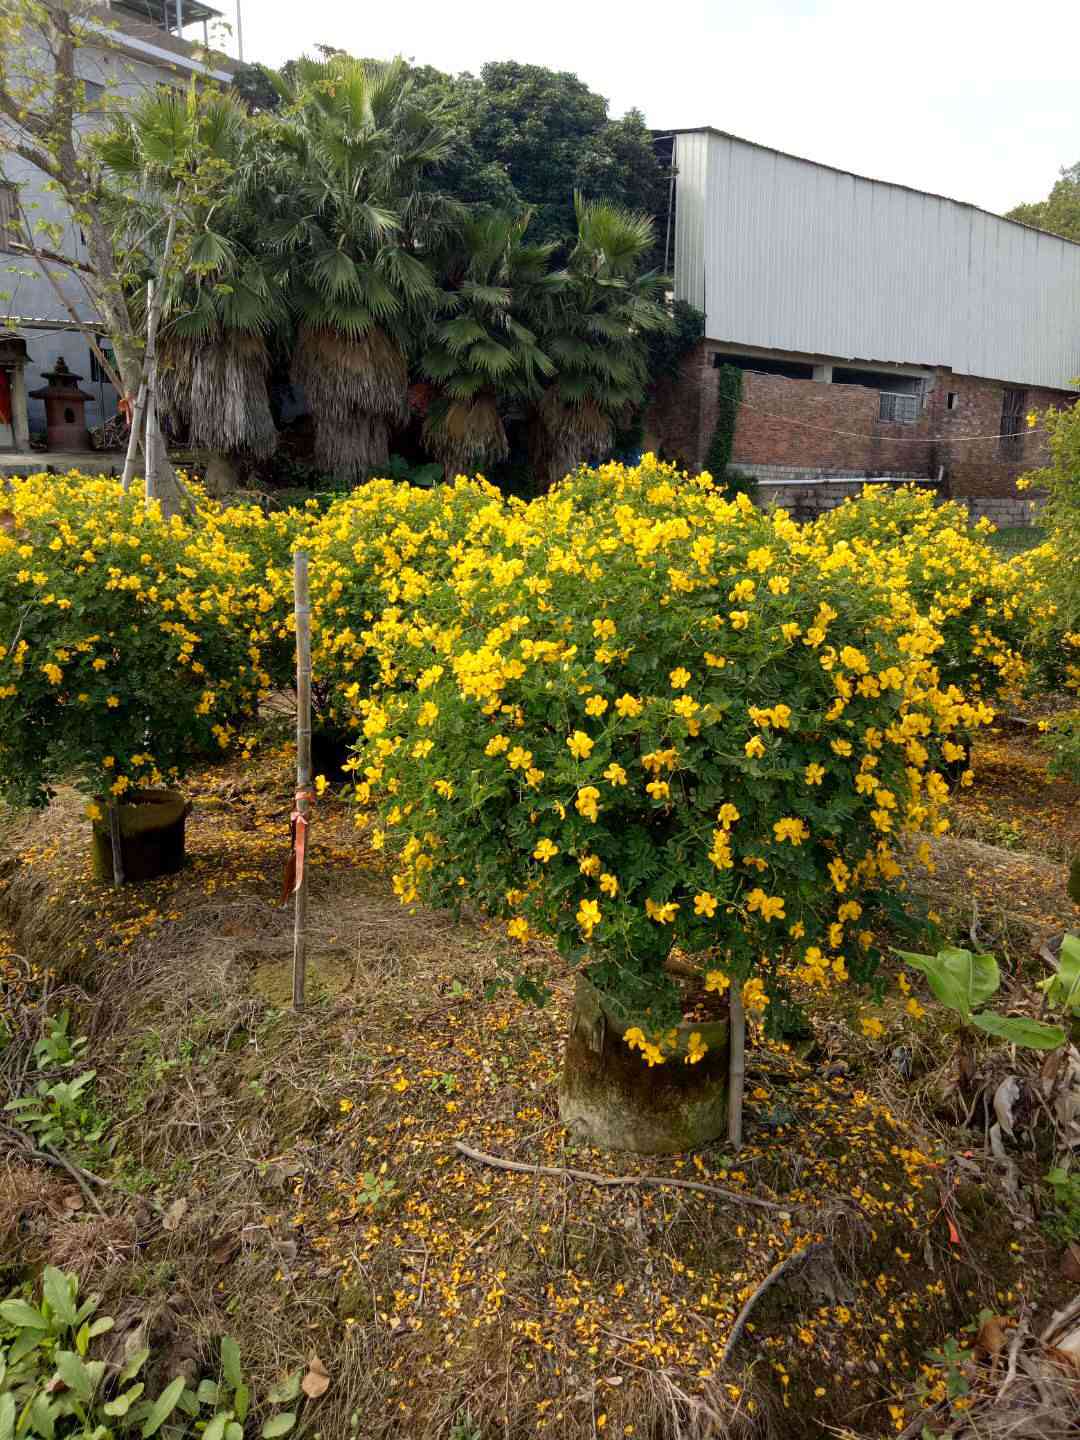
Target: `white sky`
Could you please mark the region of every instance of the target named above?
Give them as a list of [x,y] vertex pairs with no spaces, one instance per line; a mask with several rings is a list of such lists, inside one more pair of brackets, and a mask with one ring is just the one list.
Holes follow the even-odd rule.
[[[1080,159],[1080,4],[1064,0],[763,0],[547,0],[541,5],[499,0],[241,0],[245,59],[276,65],[319,42],[386,59],[397,53],[451,72],[479,69],[485,61],[511,59],[571,71],[609,100],[613,116],[637,105],[652,127],[710,125],[817,161],[971,202],[997,212],[1045,196],[1061,168]],[[239,0],[216,0],[228,15]]]

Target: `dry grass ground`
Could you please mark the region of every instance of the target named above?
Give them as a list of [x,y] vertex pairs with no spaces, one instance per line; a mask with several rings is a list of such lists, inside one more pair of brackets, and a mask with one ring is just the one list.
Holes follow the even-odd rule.
[[[278,906],[291,796],[289,757],[282,750],[246,768],[216,767],[193,780],[188,865],[178,877],[116,893],[91,881],[79,801],[62,794],[47,814],[7,826],[2,903],[14,933],[2,974],[20,1056],[40,1019],[30,1000],[49,970],[50,1009],[73,1004],[90,1049],[113,1148],[100,1217],[79,1201],[63,1171],[41,1171],[11,1149],[0,1177],[0,1251],[12,1279],[46,1257],[81,1272],[125,1325],[146,1322],[167,1367],[205,1365],[221,1332],[238,1338],[256,1393],[316,1353],[332,1381],[303,1417],[303,1434],[427,1440],[623,1436],[662,1440],[745,1435],[896,1434],[941,1387],[943,1369],[926,1357],[985,1306],[1008,1315],[1061,1297],[1045,1283],[1058,1258],[999,1201],[994,1163],[976,1133],[950,1152],[951,1121],[896,1054],[932,1055],[890,1001],[886,1043],[854,1040],[851,1014],[839,1007],[822,1020],[807,1058],[759,1042],[751,1057],[746,1145],[736,1157],[719,1144],[690,1157],[646,1160],[573,1148],[557,1119],[554,1090],[573,980],[552,956],[554,1000],[538,1011],[501,988],[503,943],[479,920],[402,909],[343,803],[321,805],[313,835],[309,1008],[290,1011],[291,912]],[[981,840],[941,841],[927,899],[953,927],[1008,946],[1018,975],[1050,934],[1076,922],[1056,851],[1024,855]],[[500,1157],[557,1168],[694,1181],[735,1195],[651,1186],[604,1188],[561,1176],[507,1173],[462,1157],[457,1141]],[[737,1312],[763,1279],[809,1246],[821,1246],[760,1301],[728,1364],[722,1360]],[[962,804],[996,806],[1002,777]]]

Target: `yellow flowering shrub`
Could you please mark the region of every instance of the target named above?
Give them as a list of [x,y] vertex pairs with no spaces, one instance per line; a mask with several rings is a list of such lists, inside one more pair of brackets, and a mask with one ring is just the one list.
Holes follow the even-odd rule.
[[[1041,589],[1048,599],[1039,628],[1046,660],[1047,678],[1053,681],[1063,680],[1071,689],[1080,689],[1080,406],[1074,404],[1067,409],[1049,409],[1037,417],[1029,415],[1029,423],[1040,423],[1046,432],[1050,455],[1048,465],[1018,480],[1018,488],[1036,487],[1047,493],[1041,520],[1049,527],[1052,550],[1040,569]],[[1022,557],[1030,570],[1036,564],[1030,551]]]
[[813,528],[823,543],[831,547],[848,547],[880,573],[888,573],[892,584],[906,588],[920,613],[930,621],[943,639],[936,656],[942,679],[959,685],[968,692],[992,698],[1025,682],[1035,650],[1036,622],[1047,603],[1042,577],[1052,563],[1052,549],[1045,545],[1014,559],[1004,558],[989,541],[995,527],[985,519],[971,526],[966,509],[955,501],[939,504],[926,488],[867,486],[859,498],[846,501],[817,520]]
[[894,581],[891,565],[740,500],[728,503],[705,476],[690,481],[649,456],[635,470],[613,465],[574,476],[531,505],[491,503],[457,548],[444,581],[432,583],[406,626],[376,624],[368,639],[382,666],[383,689],[362,702],[359,801],[378,807],[379,832],[397,855],[396,889],[404,902],[470,900],[503,919],[509,938],[525,943],[534,932],[554,937],[565,956],[589,958],[591,978],[653,1046],[679,1016],[678,994],[663,965],[673,946],[699,958],[711,988],[789,968],[819,983],[868,974],[876,956],[869,901],[900,874],[894,850],[902,830],[944,827],[945,782],[936,765],[952,731],[987,720],[989,712],[940,680],[936,660],[943,636]]
[[148,510],[137,491],[125,495],[118,481],[71,472],[63,475],[40,474],[7,482],[0,535],[0,790],[13,803],[42,803],[57,780],[72,780],[91,795],[122,796],[127,789],[172,778],[196,755],[227,745],[238,718],[252,713],[271,680],[250,624],[257,571],[233,545],[214,542],[214,507],[206,505],[197,520],[163,519],[157,506]]
[[[310,513],[302,535],[310,557],[313,686],[323,723],[348,730],[380,669],[391,672],[394,662],[384,646],[381,657],[374,654],[365,635],[377,621],[407,629],[412,614],[432,586],[455,561],[464,534],[486,508],[502,513],[500,492],[481,479],[457,481],[454,485],[423,489],[384,479],[362,484],[320,516]],[[283,610],[292,608],[292,569],[283,579]]]

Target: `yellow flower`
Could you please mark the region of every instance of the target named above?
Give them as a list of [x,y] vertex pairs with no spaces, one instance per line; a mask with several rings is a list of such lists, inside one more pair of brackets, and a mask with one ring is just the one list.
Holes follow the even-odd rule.
[[668,781],[654,780],[645,785],[646,792],[654,799],[658,801],[670,798],[670,787]]
[[807,785],[819,785],[822,781],[826,772],[823,766],[814,762],[810,762],[806,767],[804,773],[805,781]]
[[425,701],[420,708],[417,717],[417,724],[422,727],[427,727],[432,725],[437,718],[439,713],[438,706],[430,701]]
[[591,937],[593,930],[601,921],[601,913],[599,905],[595,900],[583,899],[580,903],[576,914],[576,918],[587,939]]
[[119,698],[113,694],[107,697],[106,703],[108,708],[118,708],[120,704]]
[[503,735],[496,735],[490,739],[485,747],[485,756],[494,757],[506,752],[509,747],[509,741],[507,737]]
[[594,741],[584,732],[577,730],[573,735],[567,738],[566,743],[572,755],[578,759],[584,759],[588,757],[594,747]]
[[103,812],[100,806],[93,802],[86,805],[85,813],[86,817],[93,821],[97,821],[103,819]]
[[718,903],[716,897],[706,890],[697,894],[694,899],[694,910],[696,915],[711,918],[715,915]]
[[715,992],[722,995],[730,986],[730,977],[721,970],[709,970],[706,975],[705,988],[706,992]]
[[680,689],[685,687],[689,682],[691,678],[690,672],[682,667],[678,667],[671,671],[669,677],[670,683],[673,689]]
[[916,1020],[920,1020],[925,1017],[926,1012],[924,1008],[915,997],[911,997],[907,1002],[905,1007],[907,1014]]
[[746,755],[750,758],[760,758],[764,756],[766,752],[765,746],[760,736],[754,735],[751,739],[747,741],[744,747]]
[[641,701],[626,692],[615,701],[615,709],[622,718],[633,718],[641,715],[644,707]]
[[717,816],[718,820],[723,827],[725,831],[730,829],[732,825],[741,818],[740,813],[736,806],[726,801],[720,808]]
[[327,789],[329,783],[325,775],[320,774],[315,777],[315,787],[317,795],[321,797]]
[[831,747],[838,756],[848,757],[852,754],[852,743],[846,739],[836,739],[831,742]]
[[41,666],[42,671],[53,685],[59,685],[63,678],[61,668],[53,663],[47,663]]
[[618,881],[616,877],[609,873],[605,872],[600,877],[599,884],[602,892],[613,898],[618,892]]
[[880,1038],[884,1033],[884,1028],[881,1020],[876,1017],[864,1017],[860,1019],[860,1024],[864,1035],[868,1038]]
[[747,895],[747,909],[749,913],[760,913],[763,920],[769,921],[775,918],[780,919],[784,918],[785,912],[785,900],[781,897],[769,897],[761,888],[755,888]]
[[646,912],[649,918],[662,925],[672,923],[680,907],[677,903],[669,902],[658,904],[648,897],[645,903]]
[[755,977],[746,981],[742,988],[742,1000],[744,1008],[750,1012],[760,1014],[764,1011],[770,1001],[765,992],[763,983],[759,978]]
[[627,784],[627,774],[624,768],[620,765],[613,762],[603,771],[603,778],[614,786],[621,786]]
[[599,790],[593,786],[587,786],[580,789],[575,802],[575,807],[582,816],[595,823],[598,816],[598,810]]
[[602,865],[600,857],[596,855],[587,854],[579,860],[579,872],[589,877],[594,877],[600,872]]
[[528,940],[530,932],[529,926],[527,921],[521,917],[515,917],[509,921],[506,928],[508,936],[523,943]]
[[533,857],[543,863],[547,863],[551,859],[559,852],[559,847],[552,842],[549,838],[543,837],[538,843],[533,852]]
[[597,695],[593,695],[587,701],[585,707],[586,714],[591,717],[597,717],[603,715],[608,707],[608,702],[604,697]]
[[510,752],[507,759],[510,768],[516,770],[528,770],[532,765],[533,756],[531,751],[525,749],[520,746],[515,746]]
[[810,834],[809,828],[803,820],[793,817],[785,817],[774,823],[773,827],[775,839],[780,843],[787,839],[795,848],[809,838]]
[[684,1063],[693,1065],[699,1062],[707,1051],[707,1046],[702,1040],[700,1032],[694,1030],[689,1037],[687,1052]]

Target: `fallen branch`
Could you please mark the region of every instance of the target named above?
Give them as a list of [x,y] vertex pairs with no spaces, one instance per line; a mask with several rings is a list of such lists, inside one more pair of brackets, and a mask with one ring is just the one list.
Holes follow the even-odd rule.
[[595,1172],[566,1168],[537,1165],[505,1159],[472,1148],[458,1140],[454,1148],[466,1157],[478,1163],[502,1170],[578,1180],[602,1188],[637,1186],[660,1188],[677,1188],[718,1196],[746,1206],[781,1212],[789,1208],[784,1205],[701,1182],[657,1176],[606,1176]]
[[772,1270],[748,1298],[739,1313],[727,1342],[720,1362],[721,1366],[726,1365],[741,1337],[749,1317],[757,1303],[784,1275],[816,1254],[831,1248],[830,1242],[826,1241],[813,1242],[803,1249],[789,1256]]
[[86,1199],[103,1219],[106,1214],[79,1168],[60,1153],[44,1143],[42,1149],[36,1149],[29,1152],[34,1156],[63,1169],[76,1183]]

